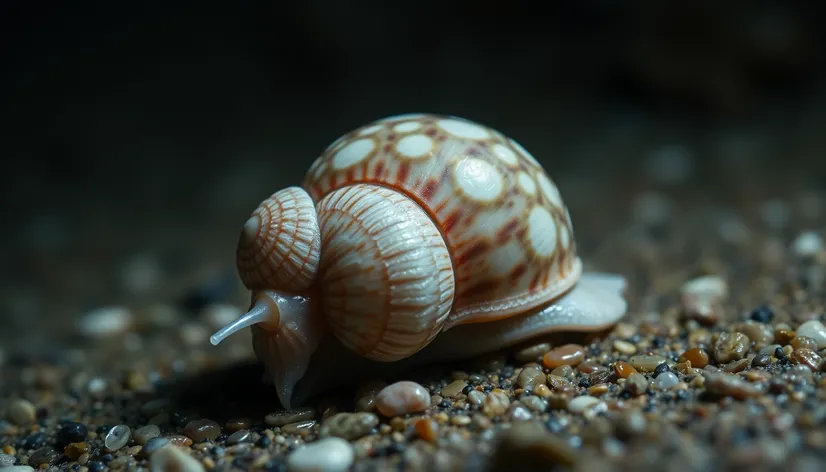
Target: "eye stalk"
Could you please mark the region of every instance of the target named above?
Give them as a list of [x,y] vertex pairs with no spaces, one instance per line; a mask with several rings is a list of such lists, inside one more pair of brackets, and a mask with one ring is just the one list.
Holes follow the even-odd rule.
[[303,296],[287,295],[271,290],[263,290],[255,293],[253,297],[254,302],[249,310],[238,318],[222,328],[210,337],[210,342],[216,346],[228,337],[242,330],[256,325],[267,331],[278,332],[284,319],[294,319],[301,316],[305,316],[309,309],[309,299]]

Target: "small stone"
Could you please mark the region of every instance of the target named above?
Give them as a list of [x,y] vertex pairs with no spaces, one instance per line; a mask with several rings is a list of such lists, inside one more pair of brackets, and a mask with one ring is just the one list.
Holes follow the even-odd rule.
[[826,326],[818,320],[810,320],[801,324],[796,331],[797,336],[804,336],[813,339],[817,344],[817,349],[822,349],[826,348]]
[[371,380],[361,385],[356,393],[355,410],[361,412],[370,412],[375,410],[376,397],[381,390],[388,385],[384,380]]
[[231,434],[227,439],[226,444],[233,445],[248,441],[251,435],[248,430],[240,430]]
[[795,349],[790,357],[790,359],[795,363],[807,367],[816,373],[820,368],[822,363],[822,359],[817,353],[810,349],[806,348],[799,349]]
[[614,365],[614,371],[616,376],[623,379],[628,378],[631,374],[638,373],[636,369],[630,364],[626,362],[622,361],[617,361]]
[[644,375],[638,373],[634,373],[629,376],[626,380],[623,390],[635,397],[642,395],[647,391],[648,385],[648,381]]
[[476,405],[481,405],[485,398],[485,394],[482,392],[474,389],[469,392],[467,396],[470,403]]
[[35,469],[31,466],[25,465],[19,465],[15,466],[11,466],[5,467],[3,468],[3,472],[33,472],[34,470]]
[[545,366],[550,369],[554,369],[562,365],[575,366],[584,360],[585,355],[585,351],[583,347],[577,344],[567,344],[551,350],[543,356],[543,362]]
[[118,425],[111,428],[107,433],[104,440],[104,446],[108,451],[113,452],[118,450],[127,444],[131,436],[131,429],[126,425]]
[[269,426],[276,426],[280,427],[290,423],[310,420],[315,418],[316,412],[314,408],[309,407],[299,409],[279,411],[266,415],[264,421]]
[[594,407],[602,401],[597,398],[587,395],[582,395],[584,396],[579,396],[572,399],[568,402],[567,409],[574,413],[581,413],[588,409]]
[[204,466],[197,460],[185,452],[181,447],[170,444],[168,444],[155,451],[150,457],[150,465],[152,472],[170,471],[183,472],[205,472]]
[[771,323],[774,317],[774,312],[770,306],[766,305],[761,305],[753,310],[750,315],[750,319],[756,322],[766,324]]
[[635,345],[629,342],[622,340],[614,340],[613,345],[614,349],[618,352],[625,355],[632,355],[636,353],[637,349]]
[[522,369],[517,379],[517,384],[522,388],[526,390],[532,390],[537,384],[545,384],[546,380],[546,377],[541,368],[537,366],[531,365]]
[[376,398],[376,408],[383,415],[387,417],[400,416],[409,413],[414,413],[426,410],[430,403],[431,398],[429,392],[421,385],[415,382],[409,381],[402,381],[391,384],[380,391]]
[[291,472],[344,472],[350,469],[355,460],[355,453],[352,446],[345,439],[330,437],[307,444],[295,450],[287,458],[287,466]]
[[420,418],[414,425],[414,429],[418,437],[429,442],[435,442],[438,436],[438,425],[432,418]]
[[10,467],[14,465],[16,461],[16,458],[12,455],[1,453],[0,454],[0,468],[6,468]]
[[467,386],[467,382],[464,380],[457,380],[450,383],[441,389],[440,393],[441,397],[452,398],[461,393],[463,389]]
[[731,333],[725,332],[720,334],[718,339],[714,346],[714,351],[715,359],[720,363],[727,363],[736,360],[742,359],[745,355],[750,347],[751,343],[748,337],[741,333],[737,332]]
[[141,454],[148,457],[165,446],[166,446],[172,443],[168,438],[158,437],[149,439],[142,449]]
[[490,418],[504,414],[507,410],[510,401],[507,395],[503,392],[499,390],[494,390],[488,394],[483,402],[483,413]]
[[661,390],[667,390],[677,385],[680,381],[676,374],[669,371],[658,375],[654,381],[654,386]]
[[344,412],[336,414],[324,421],[319,432],[321,437],[337,437],[349,440],[354,440],[369,434],[371,430],[379,424],[379,418],[374,413],[363,412],[351,413]]
[[711,393],[722,396],[728,396],[739,400],[743,400],[750,397],[756,397],[762,395],[762,390],[755,386],[745,381],[734,375],[722,374],[707,374],[705,377],[705,387]]
[[543,355],[551,349],[551,345],[548,343],[540,343],[535,345],[524,348],[515,352],[514,354],[514,358],[517,362],[521,362],[525,363],[530,362],[537,362],[541,361]]
[[654,372],[659,364],[666,362],[665,357],[654,355],[636,355],[629,358],[629,363],[640,372],[644,372],[647,373]]
[[89,445],[85,442],[77,442],[68,444],[64,449],[64,454],[71,460],[77,460],[81,456],[89,451]]
[[221,433],[220,425],[214,421],[207,419],[199,419],[188,422],[184,429],[184,434],[195,442],[214,441]]
[[137,429],[134,433],[135,442],[140,445],[145,445],[152,439],[160,436],[161,432],[160,428],[156,425],[148,425]]
[[709,356],[703,349],[697,348],[693,348],[684,352],[678,359],[680,363],[686,362],[687,361],[691,363],[691,367],[703,369],[709,362]]
[[24,399],[13,400],[9,405],[7,415],[9,420],[14,424],[20,426],[24,426],[33,423],[36,419],[36,407],[29,400]]
[[687,282],[682,286],[680,301],[683,315],[706,325],[712,325],[717,322],[718,316],[722,309],[720,304],[728,294],[728,286],[725,280],[717,276],[710,275],[696,278]]
[[29,457],[28,464],[32,466],[51,465],[55,463],[60,458],[61,454],[52,447],[46,446],[38,449]]
[[824,243],[819,234],[813,231],[807,231],[798,235],[792,244],[792,250],[795,255],[801,258],[814,258],[821,252],[824,250]]
[[76,324],[76,328],[84,335],[93,338],[103,338],[117,335],[125,333],[131,326],[133,322],[133,315],[131,311],[124,307],[112,306],[114,307],[105,307],[94,310],[81,317]]

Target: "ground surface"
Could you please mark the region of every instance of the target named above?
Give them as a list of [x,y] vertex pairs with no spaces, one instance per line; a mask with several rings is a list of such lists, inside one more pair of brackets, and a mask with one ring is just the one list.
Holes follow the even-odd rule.
[[[208,225],[135,227],[126,223],[106,226],[89,213],[78,213],[72,251],[57,252],[63,227],[48,218],[26,229],[39,247],[7,258],[25,265],[36,285],[6,284],[0,393],[0,464],[83,471],[148,468],[151,455],[169,441],[182,446],[195,462],[169,455],[191,470],[287,470],[287,457],[323,434],[346,437],[355,456],[354,470],[549,470],[629,470],[710,471],[736,469],[806,471],[826,467],[826,331],[809,320],[824,320],[826,261],[822,240],[826,226],[826,200],[822,184],[806,168],[782,168],[784,154],[761,144],[762,132],[731,135],[723,144],[686,147],[720,157],[698,161],[681,147],[631,149],[628,128],[600,130],[603,148],[591,147],[585,155],[619,152],[642,156],[629,167],[583,158],[584,168],[570,166],[557,179],[573,218],[580,251],[589,269],[618,273],[628,278],[629,314],[621,324],[600,336],[552,337],[479,359],[399,373],[392,379],[355,378],[293,413],[281,413],[274,391],[262,385],[247,336],[236,336],[215,349],[207,336],[246,305],[246,295],[233,272],[234,239],[252,200],[222,208]],[[369,387],[397,380],[416,380],[430,392],[432,405],[424,411],[390,418],[375,412]],[[795,157],[823,150],[821,135],[803,132]],[[566,367],[549,349],[573,343]],[[171,221],[175,216],[158,215],[158,220]]]

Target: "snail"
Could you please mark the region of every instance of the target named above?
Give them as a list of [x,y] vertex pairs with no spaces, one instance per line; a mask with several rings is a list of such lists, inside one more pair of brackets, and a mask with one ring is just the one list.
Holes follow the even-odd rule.
[[625,279],[620,275],[585,272],[576,248],[570,215],[555,184],[540,164],[522,145],[492,128],[454,115],[408,114],[384,118],[356,128],[334,141],[311,165],[301,185],[280,189],[261,202],[242,227],[235,255],[238,275],[251,294],[250,310],[212,335],[213,346],[239,331],[251,328],[253,349],[285,408],[290,408],[355,369],[385,371],[402,366],[464,358],[502,349],[538,335],[561,331],[598,331],[611,326],[626,314]]

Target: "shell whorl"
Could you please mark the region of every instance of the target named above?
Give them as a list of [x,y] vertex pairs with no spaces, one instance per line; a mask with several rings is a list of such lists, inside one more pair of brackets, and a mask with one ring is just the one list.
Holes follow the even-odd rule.
[[394,189],[417,202],[436,224],[451,254],[456,288],[452,310],[444,330],[457,324],[490,321],[520,314],[548,303],[570,290],[581,276],[582,266],[577,254],[570,217],[556,186],[537,160],[520,144],[492,128],[457,117],[428,114],[395,116],[375,121],[355,129],[333,142],[311,166],[302,185],[316,201],[337,190],[353,184],[368,183]]
[[314,204],[308,193],[299,187],[292,186],[281,190],[273,194],[258,206],[247,221],[242,230],[237,249],[236,260],[239,276],[249,290],[272,289],[291,291],[299,291],[307,289],[314,283],[318,271],[320,256],[320,236]]
[[417,203],[399,192],[376,185],[356,184],[331,192],[318,203],[319,227],[323,238],[319,277],[320,303],[329,326],[343,344],[366,358],[388,362],[408,357],[426,346],[440,331],[451,309],[454,296],[454,280],[450,255],[438,228]]

